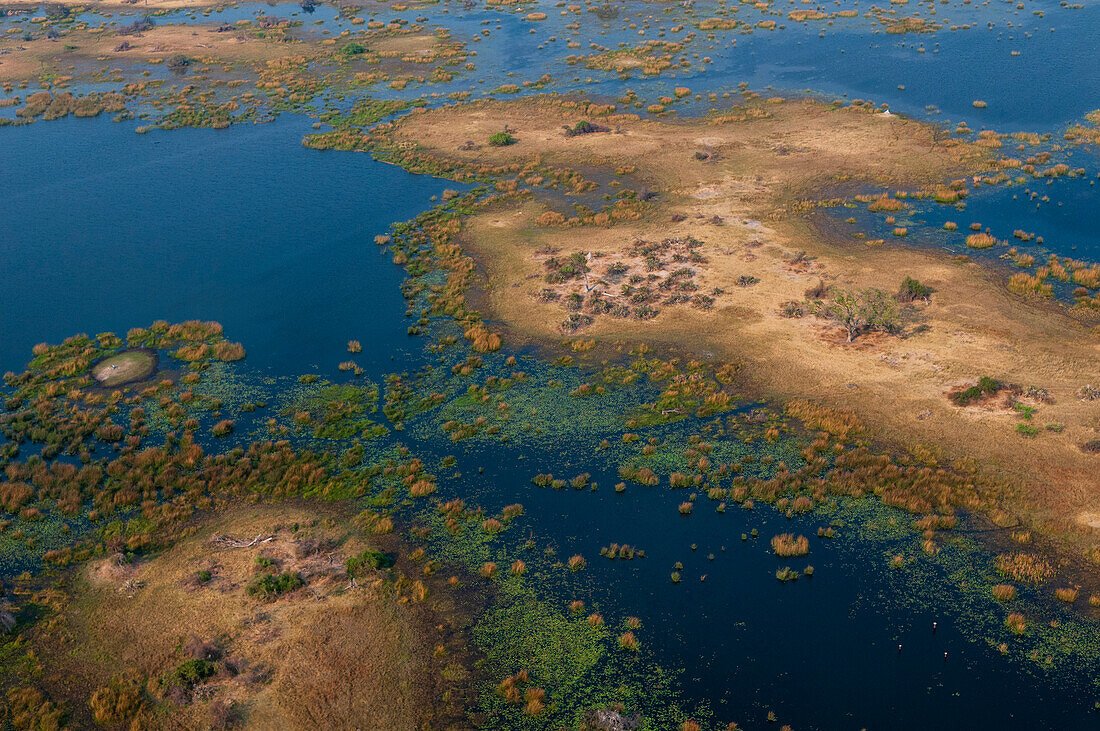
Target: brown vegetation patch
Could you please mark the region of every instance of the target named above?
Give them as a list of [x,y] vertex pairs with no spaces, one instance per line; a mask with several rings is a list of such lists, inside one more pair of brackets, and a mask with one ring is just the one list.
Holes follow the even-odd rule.
[[[199,531],[159,556],[130,563],[116,557],[88,567],[77,585],[73,607],[62,615],[64,633],[45,633],[49,661],[67,681],[50,692],[71,698],[79,719],[94,688],[96,713],[112,724],[148,715],[162,704],[177,724],[196,728],[226,713],[252,727],[341,727],[410,728],[445,719],[456,708],[442,699],[441,661],[433,656],[433,644],[451,644],[459,636],[439,631],[450,621],[425,607],[433,593],[423,581],[407,579],[387,569],[357,568],[349,575],[347,561],[372,546],[337,512],[284,506],[235,508],[206,523]],[[297,576],[286,593],[265,593],[252,590],[266,577]],[[175,680],[186,666],[203,676],[198,682]]]

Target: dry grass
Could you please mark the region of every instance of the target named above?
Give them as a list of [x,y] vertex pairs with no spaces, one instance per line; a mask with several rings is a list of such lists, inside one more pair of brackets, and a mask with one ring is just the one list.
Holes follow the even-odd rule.
[[1067,603],[1071,603],[1075,602],[1079,595],[1080,587],[1063,587],[1055,590],[1055,596],[1061,601]]
[[1047,580],[1053,573],[1053,568],[1048,560],[1036,554],[1016,553],[998,554],[995,561],[995,566],[999,572],[1017,581],[1038,584]]
[[1017,595],[1017,591],[1015,587],[1009,584],[999,584],[992,587],[992,594],[995,599],[1002,602],[1006,602],[1015,599]]
[[806,555],[809,551],[809,543],[807,538],[800,535],[796,537],[793,533],[785,533],[774,536],[771,540],[771,545],[774,552],[777,556],[785,557]]
[[[285,505],[238,508],[224,513],[159,557],[133,564],[109,560],[89,566],[75,586],[76,600],[59,620],[72,643],[50,647],[46,661],[66,678],[65,694],[81,687],[98,688],[97,713],[122,720],[144,712],[144,705],[126,694],[127,683],[116,675],[125,668],[140,678],[158,678],[190,656],[187,647],[217,647],[236,672],[220,674],[208,680],[219,703],[248,709],[249,724],[263,728],[324,727],[418,728],[440,682],[431,656],[433,620],[421,610],[413,611],[397,591],[370,584],[370,570],[357,589],[346,590],[349,580],[343,571],[345,559],[366,547],[356,532],[314,511]],[[298,573],[306,582],[305,588],[269,602],[247,596],[245,588],[257,570]],[[179,705],[170,704],[172,722],[184,727],[200,727],[218,709],[203,701]],[[272,538],[236,549],[211,541],[212,535]],[[416,580],[402,590],[414,602],[428,599],[428,585]],[[87,699],[76,698],[73,707],[87,708]],[[260,556],[272,567],[258,569]]]

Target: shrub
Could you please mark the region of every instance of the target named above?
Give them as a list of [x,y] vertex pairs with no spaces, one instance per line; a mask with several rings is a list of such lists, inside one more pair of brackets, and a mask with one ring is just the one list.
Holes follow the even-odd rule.
[[194,61],[189,57],[181,53],[176,53],[167,60],[166,65],[170,68],[176,70],[181,70],[190,66]]
[[1001,384],[996,380],[986,376],[979,378],[978,384],[953,394],[951,394],[950,398],[952,402],[959,406],[966,406],[975,401],[983,399],[996,393],[1001,389]]
[[585,120],[581,120],[571,128],[566,127],[566,136],[571,137],[582,135],[608,131],[608,128],[595,124]]
[[161,682],[166,687],[181,687],[187,689],[192,688],[200,682],[214,675],[218,666],[213,662],[204,659],[194,658],[184,662],[171,671],[165,674]]
[[304,581],[298,573],[289,571],[281,574],[263,574],[255,576],[247,585],[246,590],[248,595],[270,601],[281,595],[295,590],[305,585]]
[[489,144],[492,146],[500,147],[512,145],[517,142],[516,138],[508,132],[503,131],[495,133],[489,137]]
[[925,300],[929,299],[932,289],[911,277],[907,276],[901,284],[897,298],[901,302],[910,302],[918,300]]
[[346,562],[346,572],[352,576],[361,576],[365,573],[367,569],[379,569],[392,567],[395,562],[394,556],[377,551],[367,549],[355,556],[348,558]]

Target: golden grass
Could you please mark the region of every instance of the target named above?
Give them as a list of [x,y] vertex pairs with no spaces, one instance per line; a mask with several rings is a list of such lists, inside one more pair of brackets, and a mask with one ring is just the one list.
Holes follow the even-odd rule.
[[771,545],[774,552],[777,556],[785,557],[806,555],[809,551],[809,543],[807,538],[801,535],[797,536],[791,533],[784,533],[774,536],[771,540]]
[[1017,595],[1017,591],[1015,587],[1009,584],[999,584],[992,587],[992,594],[995,599],[1002,602],[1006,602],[1015,599]]
[[[63,693],[97,687],[90,706],[98,721],[114,725],[152,716],[144,690],[145,678],[154,678],[149,687],[159,693],[156,680],[187,658],[188,638],[224,648],[237,672],[211,677],[219,699],[248,706],[250,722],[257,727],[332,727],[417,728],[434,699],[440,681],[431,654],[434,620],[405,604],[403,595],[422,606],[430,594],[425,581],[400,582],[400,593],[369,581],[349,590],[343,560],[366,546],[354,530],[337,520],[320,520],[315,508],[248,506],[225,511],[160,556],[130,564],[111,558],[88,565],[74,586],[76,599],[55,622],[65,629],[56,636],[69,638],[48,646],[44,659],[65,682]],[[243,588],[254,575],[261,555],[280,571],[295,572],[304,578],[307,588],[269,603],[249,597]],[[166,707],[172,722],[182,727],[205,726],[209,703],[195,702],[182,706],[170,701]],[[215,535],[248,538],[258,535],[271,538],[240,549],[212,541]],[[262,667],[272,675],[269,687],[258,681]],[[89,708],[87,699],[76,698],[73,707]]]
[[1053,574],[1053,568],[1048,560],[1036,554],[1030,554],[1017,552],[1000,554],[995,558],[995,567],[1001,573],[1017,581],[1039,584],[1050,578]]
[[1055,596],[1061,601],[1067,603],[1071,603],[1075,602],[1079,595],[1080,587],[1063,587],[1055,590]]
[[966,240],[966,244],[969,248],[980,249],[986,249],[994,247],[998,242],[996,238],[989,234],[985,233],[975,233],[967,236]]

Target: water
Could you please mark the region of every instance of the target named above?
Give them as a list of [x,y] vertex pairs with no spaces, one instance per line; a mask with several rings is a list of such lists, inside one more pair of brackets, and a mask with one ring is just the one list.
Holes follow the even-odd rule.
[[221,322],[232,338],[245,343],[250,367],[286,375],[333,368],[350,338],[369,344],[356,361],[373,372],[394,367],[390,355],[402,356],[408,340],[399,285],[404,273],[376,249],[373,236],[386,233],[391,223],[411,218],[431,205],[430,198],[455,185],[374,161],[370,156],[309,150],[298,143],[308,126],[303,119],[288,116],[268,125],[247,125],[227,131],[193,130],[137,135],[130,124],[70,119],[5,130],[5,163],[0,169],[0,192],[5,208],[0,264],[6,286],[0,289],[0,370],[21,370],[35,342],[55,342],[76,332],[124,331],[156,320],[212,319]]
[[[524,451],[520,462],[474,448],[458,458],[460,471],[475,478],[459,480],[453,494],[495,510],[517,500],[525,506],[523,530],[556,549],[559,561],[580,552],[589,565],[578,577],[562,579],[559,603],[582,597],[588,611],[602,611],[610,625],[631,614],[641,618],[643,644],[670,667],[686,667],[680,683],[691,699],[708,702],[719,722],[734,720],[748,728],[763,727],[769,710],[796,729],[1050,728],[1055,729],[1095,729],[1095,691],[1087,686],[1100,667],[1077,667],[1030,673],[973,634],[971,619],[945,609],[953,591],[945,574],[924,589],[940,595],[926,604],[898,602],[905,582],[887,566],[889,554],[913,550],[912,539],[864,540],[853,523],[832,540],[815,538],[816,528],[830,521],[820,516],[788,519],[765,506],[749,512],[733,504],[721,515],[703,493],[689,518],[676,516],[676,506],[691,491],[631,486],[621,495],[610,488],[619,478],[612,472],[592,472],[598,491],[538,488],[525,480],[545,470],[565,477],[593,467],[576,451]],[[784,531],[810,536],[810,555],[783,559],[770,554],[769,538]],[[600,548],[614,542],[645,550],[645,558],[612,561],[598,555]],[[783,584],[773,577],[777,567],[803,568],[813,564],[815,575]],[[674,563],[683,562],[681,584],[670,582]],[[760,538],[740,540],[756,528]],[[912,518],[896,513],[902,526]]]

